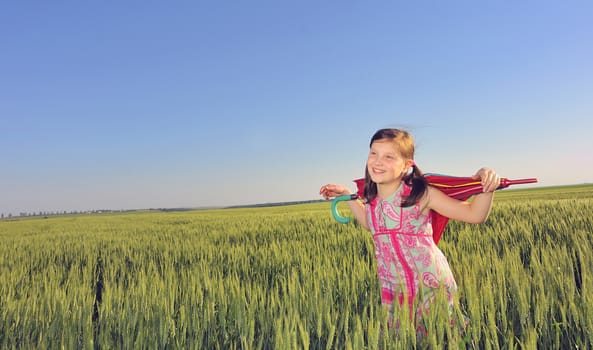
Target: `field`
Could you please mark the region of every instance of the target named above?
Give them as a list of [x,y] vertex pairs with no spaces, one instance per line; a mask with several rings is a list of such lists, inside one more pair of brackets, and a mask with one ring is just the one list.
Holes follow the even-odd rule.
[[135,348],[235,349],[406,349],[410,348],[529,349],[593,349],[593,186],[569,186],[565,187],[498,191],[489,221],[479,226],[451,222],[439,245],[448,258],[459,286],[457,315],[463,314],[469,321],[467,327],[449,326],[449,316],[436,308],[427,321],[428,335],[418,340],[413,326],[403,321],[398,331],[386,327],[386,312],[381,308],[371,236],[355,224],[340,225],[330,217],[329,202],[266,208],[210,210],[173,213],[147,212],[116,214],[61,216],[0,221],[0,348],[44,348],[86,349]]

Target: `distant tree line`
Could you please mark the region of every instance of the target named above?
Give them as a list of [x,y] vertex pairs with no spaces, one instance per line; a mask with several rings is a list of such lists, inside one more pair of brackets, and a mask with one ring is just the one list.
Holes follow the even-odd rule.
[[6,214],[4,213],[0,213],[0,219],[9,219],[17,217],[44,217],[62,215],[92,214],[113,213],[128,211],[136,211],[134,210],[121,210],[101,209],[96,210],[79,210],[65,211],[67,210],[59,211],[49,211],[27,212],[19,212],[18,215],[14,215],[11,213]]
[[[174,212],[198,210],[199,209],[215,209],[215,207],[211,208],[185,208],[182,207],[178,208],[161,208],[139,209],[121,209],[117,210],[109,209],[85,210],[59,211],[49,211],[27,212],[20,212],[17,216],[10,213],[6,214],[2,213],[0,215],[0,219],[9,219],[17,217],[44,217],[62,215],[93,214],[114,213],[128,212],[147,211]],[[315,200],[291,201],[284,202],[266,203],[242,205],[223,207],[224,208],[253,208],[266,207],[281,206],[301,204],[311,203],[325,201],[322,199]]]

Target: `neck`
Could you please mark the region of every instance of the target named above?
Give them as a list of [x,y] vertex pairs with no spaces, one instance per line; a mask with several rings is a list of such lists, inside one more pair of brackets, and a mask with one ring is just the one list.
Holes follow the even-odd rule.
[[384,199],[388,197],[392,194],[398,189],[401,184],[401,180],[391,183],[381,184],[377,184],[377,196],[382,199]]

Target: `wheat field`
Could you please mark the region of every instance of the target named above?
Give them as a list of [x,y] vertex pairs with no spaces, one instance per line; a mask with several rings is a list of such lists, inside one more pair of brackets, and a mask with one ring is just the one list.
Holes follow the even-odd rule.
[[397,330],[387,327],[387,313],[381,308],[372,237],[355,223],[341,225],[331,218],[328,202],[261,208],[59,216],[54,217],[0,220],[0,348],[81,349],[140,348],[177,349],[395,349],[424,348],[477,349],[593,349],[593,186],[569,186],[497,192],[491,216],[485,224],[473,225],[451,222],[439,244],[452,268],[460,289],[455,314],[468,320],[467,326],[450,325],[447,311],[436,308],[427,319],[427,335],[418,339],[413,325],[403,322]]

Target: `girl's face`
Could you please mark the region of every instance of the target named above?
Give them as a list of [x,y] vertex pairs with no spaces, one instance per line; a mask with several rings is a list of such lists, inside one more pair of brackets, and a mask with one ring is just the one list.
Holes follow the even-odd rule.
[[394,184],[401,180],[405,174],[410,162],[402,157],[398,151],[395,142],[385,139],[372,142],[367,161],[367,168],[373,182],[383,185]]

